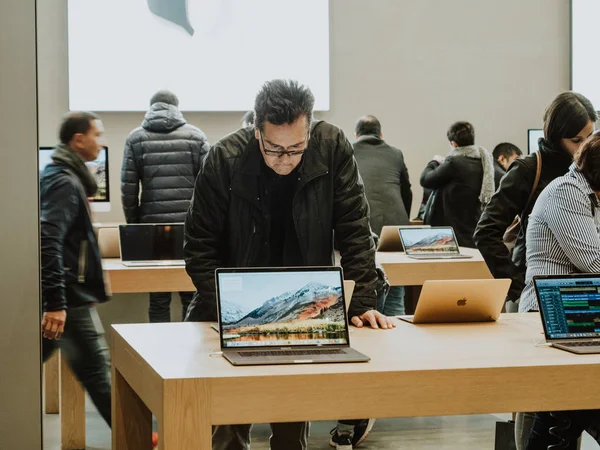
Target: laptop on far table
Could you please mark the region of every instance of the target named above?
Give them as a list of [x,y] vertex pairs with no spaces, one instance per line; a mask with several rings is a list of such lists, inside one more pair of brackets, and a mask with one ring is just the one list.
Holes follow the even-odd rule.
[[384,252],[404,252],[404,248],[401,241],[399,234],[399,228],[413,228],[417,227],[422,228],[429,228],[429,226],[415,226],[407,225],[405,226],[383,226],[380,235],[378,244],[377,251]]
[[600,274],[582,274],[578,275],[542,276],[534,277],[534,284],[545,334],[546,340],[551,346],[577,354],[600,354]]
[[351,348],[347,316],[344,299],[344,289],[342,269],[338,267],[297,268],[260,268],[217,269],[216,280],[220,343],[223,356],[234,365],[254,365],[367,362],[370,358]]
[[455,280],[425,281],[415,312],[414,316],[399,316],[400,319],[414,324],[439,323],[486,322],[495,321],[499,318],[511,284],[511,279],[484,279],[482,280]]
[[399,232],[401,240],[407,256],[413,259],[431,260],[434,259],[468,259],[473,257],[461,253],[452,227],[416,227],[412,228],[399,228]]
[[119,240],[121,260],[124,265],[130,267],[165,266],[184,266],[183,250],[184,226],[181,222],[173,224],[128,224],[119,226]]

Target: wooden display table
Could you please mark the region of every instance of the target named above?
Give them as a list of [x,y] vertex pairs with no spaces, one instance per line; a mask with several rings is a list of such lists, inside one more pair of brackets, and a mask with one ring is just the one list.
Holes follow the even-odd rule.
[[402,252],[377,252],[376,257],[377,262],[383,269],[386,274],[391,285],[396,286],[422,286],[426,280],[492,279],[492,276],[480,252],[476,249],[460,247],[460,252],[474,257],[469,259],[452,259],[418,260],[412,259]]
[[166,292],[191,292],[196,290],[186,271],[184,266],[129,267],[123,265],[120,259],[103,259],[103,267],[110,283],[112,292],[116,294],[127,293]]
[[[234,367],[220,356],[210,356],[211,352],[219,348],[218,335],[206,324],[191,323],[114,325],[112,336],[113,362],[113,450],[138,450],[150,447],[152,412],[159,420],[160,450],[206,450],[211,448],[211,425],[345,419],[476,414],[500,412],[600,408],[600,355],[581,356],[546,347],[536,347],[534,343],[542,337],[539,314],[508,314],[495,323],[416,326],[400,322],[395,330],[352,329],[353,347],[371,357],[371,362],[360,364],[340,364]],[[322,400],[339,391],[362,393],[358,396],[337,396],[335,402]],[[508,390],[503,389],[507,380],[520,380]]]

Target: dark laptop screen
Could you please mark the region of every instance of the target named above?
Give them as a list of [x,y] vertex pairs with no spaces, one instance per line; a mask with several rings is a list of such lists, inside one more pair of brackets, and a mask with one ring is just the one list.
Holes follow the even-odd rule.
[[146,261],[179,260],[183,260],[183,232],[184,228],[183,224],[133,224],[119,226],[120,236],[121,257],[123,261]]
[[259,269],[245,270],[217,271],[217,287],[222,343],[223,348],[257,347],[274,346],[281,347],[311,345],[348,345],[349,341],[341,270],[304,269],[264,270]]
[[600,276],[587,276],[583,277],[574,277],[538,278],[534,280],[547,338],[552,339],[561,339],[595,337],[600,337]]

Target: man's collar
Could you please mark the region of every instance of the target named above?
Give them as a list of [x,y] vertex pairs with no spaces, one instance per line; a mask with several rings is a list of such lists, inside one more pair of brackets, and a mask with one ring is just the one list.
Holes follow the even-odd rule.
[[378,135],[372,134],[366,134],[368,135],[363,135],[357,138],[356,142],[366,142],[371,141],[379,143],[383,143],[383,139]]

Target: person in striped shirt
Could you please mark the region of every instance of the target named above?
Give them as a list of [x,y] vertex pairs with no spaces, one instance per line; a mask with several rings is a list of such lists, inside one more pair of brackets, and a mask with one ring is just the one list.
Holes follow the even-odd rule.
[[[574,157],[574,162],[567,174],[554,180],[542,193],[538,199],[529,220],[527,235],[527,264],[526,287],[521,298],[521,305],[524,311],[539,310],[531,278],[536,275],[583,273],[600,273],[600,132],[590,136],[582,145]],[[559,444],[565,444],[560,447],[568,450],[577,449],[577,441],[583,431],[587,430],[598,441],[600,421],[600,410],[584,411],[537,412],[527,446],[527,450],[545,450]]]
[[537,275],[560,275],[574,273],[600,273],[600,214],[597,214],[598,203],[595,187],[600,192],[600,185],[594,186],[594,177],[600,178],[600,164],[596,175],[590,167],[582,166],[588,157],[593,159],[595,145],[599,145],[600,135],[594,134],[579,150],[567,174],[551,182],[538,198],[529,220],[526,239],[527,244],[526,261],[527,266],[526,277],[526,286],[521,296],[519,311],[524,312],[539,310],[532,278]]

